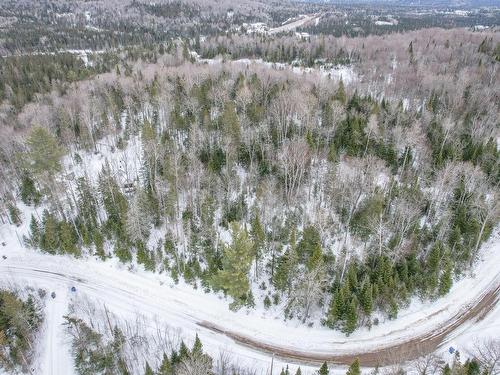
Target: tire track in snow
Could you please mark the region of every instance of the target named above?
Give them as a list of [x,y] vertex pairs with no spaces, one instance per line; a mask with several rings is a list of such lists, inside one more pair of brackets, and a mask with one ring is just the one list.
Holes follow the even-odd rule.
[[[356,349],[373,343],[381,337],[374,335],[363,338],[348,340],[342,343],[324,340],[325,351],[318,347],[306,350],[303,345],[287,343],[282,336],[270,335],[268,339],[243,333],[245,326],[240,326],[241,331],[227,328],[230,324],[215,312],[212,316],[192,310],[194,305],[204,299],[189,301],[188,292],[159,285],[156,281],[123,271],[123,275],[127,275],[127,279],[113,278],[112,274],[89,273],[90,269],[84,262],[73,260],[70,267],[61,266],[57,257],[43,256],[37,255],[45,261],[40,265],[36,257],[19,260],[10,260],[0,265],[0,279],[39,284],[44,287],[61,289],[62,284],[78,286],[78,291],[101,300],[106,305],[113,307],[115,311],[130,313],[138,312],[138,305],[147,315],[160,316],[167,321],[174,321],[177,326],[196,332],[203,331],[213,338],[212,342],[224,342],[224,339],[229,339],[243,347],[264,355],[272,354],[290,363],[315,364],[325,361],[342,364],[350,364],[354,358],[359,358],[363,366],[386,365],[404,359],[409,360],[425,353],[434,351],[443,344],[451,333],[463,330],[467,323],[484,317],[497,303],[500,291],[500,274],[498,268],[494,274],[488,275],[488,284],[480,288],[475,298],[467,303],[460,301],[460,308],[438,325],[431,325],[407,338],[408,326],[391,330],[382,335],[391,338],[392,344],[379,344],[364,351]],[[416,326],[426,321],[450,308],[449,304],[437,311],[432,311],[425,317],[412,322]],[[351,343],[351,351],[343,345]],[[226,327],[216,322],[225,321]],[[358,344],[353,350],[352,346],[353,342]],[[51,355],[57,357],[57,351]],[[305,343],[310,338],[304,338]]]
[[349,365],[357,358],[363,366],[370,366],[370,367],[391,365],[415,359],[425,354],[433,352],[446,340],[447,336],[467,322],[483,319],[495,306],[500,296],[500,284],[493,289],[488,291],[472,304],[463,308],[461,312],[452,317],[447,323],[430,332],[418,336],[398,344],[381,348],[373,351],[361,351],[338,355],[309,352],[294,350],[281,346],[261,342],[248,336],[242,335],[207,321],[198,322],[200,326],[229,337],[238,343],[258,351],[263,351],[290,363],[318,365],[326,361],[331,363]]

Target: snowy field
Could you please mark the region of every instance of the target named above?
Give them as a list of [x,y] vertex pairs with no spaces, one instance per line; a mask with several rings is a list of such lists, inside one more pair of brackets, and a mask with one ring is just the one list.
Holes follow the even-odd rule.
[[[207,294],[181,282],[176,286],[168,276],[146,272],[141,269],[131,271],[113,259],[105,262],[92,258],[77,259],[67,256],[52,256],[24,248],[20,239],[27,233],[30,214],[30,208],[23,206],[24,224],[20,227],[5,224],[0,227],[0,241],[6,244],[0,248],[0,255],[7,259],[0,258],[0,283],[21,286],[30,286],[56,292],[56,299],[47,299],[46,318],[39,362],[35,373],[48,375],[73,374],[69,344],[61,324],[69,303],[76,296],[92,299],[123,319],[133,319],[138,313],[178,331],[190,342],[198,332],[207,352],[216,357],[221,350],[230,353],[241,365],[245,364],[263,374],[268,373],[271,361],[270,354],[236,343],[222,332],[210,330],[199,325],[200,322],[208,322],[226,331],[249,337],[260,342],[282,348],[317,354],[338,354],[354,355],[407,342],[413,338],[442,329],[460,313],[469,309],[478,298],[500,285],[500,237],[497,230],[488,243],[483,246],[481,256],[472,273],[462,280],[456,282],[448,295],[438,301],[425,303],[415,300],[407,309],[401,310],[396,320],[392,321],[381,319],[381,323],[370,330],[361,328],[348,337],[341,333],[320,326],[306,327],[295,321],[285,321],[271,317],[262,309],[233,311],[228,310],[228,301],[221,295]],[[471,351],[475,341],[500,337],[500,309],[498,303],[481,321],[468,321],[454,328],[437,351],[446,360],[452,359],[447,350],[451,345],[465,354]],[[280,370],[283,363],[276,357],[274,363],[275,372]],[[338,373],[345,373],[345,366],[338,366]],[[69,291],[73,285],[77,288],[76,294]],[[309,373],[318,368],[316,364],[309,368]],[[302,362],[301,367],[308,374],[307,368]]]

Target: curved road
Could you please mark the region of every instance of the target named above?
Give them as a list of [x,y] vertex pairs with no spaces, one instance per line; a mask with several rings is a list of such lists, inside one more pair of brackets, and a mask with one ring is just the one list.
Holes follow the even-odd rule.
[[123,315],[140,313],[156,318],[160,317],[168,325],[179,328],[193,336],[195,332],[199,333],[206,347],[230,347],[234,354],[267,361],[271,352],[285,362],[313,365],[324,361],[335,363],[348,364],[358,357],[363,366],[387,365],[394,361],[408,360],[436,350],[451,335],[463,331],[470,323],[482,318],[497,305],[500,293],[500,270],[499,263],[500,241],[496,239],[486,246],[488,250],[484,256],[488,261],[479,262],[475,272],[482,277],[465,279],[457,283],[446,298],[425,306],[425,313],[416,309],[401,312],[399,320],[380,324],[369,332],[355,332],[349,339],[338,333],[321,327],[311,328],[283,323],[279,320],[260,316],[257,310],[247,315],[243,310],[237,313],[228,311],[227,301],[212,294],[207,294],[185,285],[176,286],[164,284],[165,276],[131,272],[126,269],[119,269],[114,263],[91,260],[81,260],[65,257],[44,255],[28,251],[10,255],[4,260],[0,259],[0,282],[58,290],[58,298],[64,298],[64,292],[74,285],[78,294],[101,301],[113,313]]

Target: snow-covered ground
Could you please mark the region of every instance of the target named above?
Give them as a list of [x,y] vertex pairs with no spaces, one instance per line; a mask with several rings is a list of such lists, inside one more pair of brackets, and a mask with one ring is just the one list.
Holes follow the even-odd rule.
[[286,32],[294,30],[299,27],[303,26],[308,23],[314,20],[315,21],[319,19],[320,18],[320,14],[313,14],[309,15],[302,15],[298,17],[298,19],[275,28],[270,29],[269,32],[271,34],[276,34],[282,32]]
[[[28,231],[29,208],[23,207],[26,216],[24,224],[20,228],[10,225],[0,225],[0,241],[6,244],[0,248],[0,256],[5,255],[6,259],[0,258],[0,283],[14,283],[18,285],[29,285],[58,293],[56,299],[47,301],[47,319],[41,363],[42,374],[72,374],[70,353],[61,322],[71,296],[70,287],[76,286],[78,294],[101,302],[113,313],[126,319],[139,313],[160,321],[173,328],[179,328],[188,340],[198,333],[207,351],[214,355],[223,350],[231,354],[239,363],[258,368],[264,375],[272,362],[268,354],[236,343],[224,334],[201,327],[198,323],[206,321],[226,330],[246,336],[264,343],[289,349],[320,354],[356,354],[397,344],[439,329],[455,316],[468,309],[479,297],[500,284],[500,237],[497,231],[490,241],[483,246],[480,259],[474,269],[473,274],[455,283],[448,296],[433,302],[420,302],[416,300],[393,321],[384,320],[370,330],[360,329],[347,338],[342,333],[319,326],[306,327],[295,321],[284,322],[276,315],[271,315],[260,309],[233,312],[228,309],[228,302],[221,295],[207,294],[181,282],[176,286],[169,277],[140,270],[132,272],[114,260],[103,262],[93,258],[77,259],[67,256],[52,256],[24,248],[19,240]],[[438,351],[447,359],[446,349],[451,345],[466,354],[476,340],[500,337],[500,309],[497,305],[481,322],[468,322],[456,328]],[[280,369],[282,364],[279,360],[274,360],[275,370]]]
[[[41,356],[39,365],[43,374],[52,375],[71,375],[75,373],[73,369],[73,361],[70,354],[70,349],[69,340],[66,336],[63,327],[64,317],[67,313],[68,303],[68,296],[69,290],[62,285],[52,285],[49,291],[57,293],[55,300],[48,296],[45,311],[45,320],[43,330],[43,339],[39,348]],[[32,285],[39,287],[37,283],[33,283]]]
[[[349,84],[357,80],[358,80],[358,75],[353,66],[347,65],[341,65],[331,66],[331,64],[326,66],[324,65],[319,66],[319,68],[313,67],[294,66],[286,63],[276,63],[265,61],[261,59],[250,59],[244,58],[242,59],[227,61],[229,63],[248,66],[253,64],[258,65],[262,65],[272,69],[281,70],[289,70],[294,73],[299,75],[306,74],[316,74],[321,77],[329,78],[335,81],[342,80],[344,84]],[[213,64],[221,63],[222,59],[205,59],[199,58],[197,54],[192,54],[200,63]]]

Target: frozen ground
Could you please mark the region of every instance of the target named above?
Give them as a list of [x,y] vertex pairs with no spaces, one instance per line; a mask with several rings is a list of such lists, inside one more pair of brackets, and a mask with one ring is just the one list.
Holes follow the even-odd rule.
[[292,22],[290,22],[278,27],[270,29],[269,32],[271,34],[276,34],[282,32],[288,32],[294,30],[299,27],[303,26],[308,23],[314,21],[318,20],[320,18],[320,14],[313,14],[309,15],[302,15],[296,20]]
[[[61,322],[71,296],[70,287],[76,285],[77,293],[101,302],[116,315],[125,318],[140,313],[178,329],[190,340],[198,332],[206,348],[215,356],[221,349],[232,353],[239,363],[258,368],[264,374],[270,367],[270,354],[255,347],[235,343],[226,333],[233,333],[273,347],[317,355],[360,356],[367,352],[404,345],[413,338],[424,337],[449,326],[460,315],[472,308],[480,298],[500,286],[500,239],[498,231],[482,249],[481,256],[472,274],[457,282],[446,297],[437,301],[423,303],[416,300],[393,321],[383,320],[369,331],[362,328],[347,338],[343,334],[320,326],[306,327],[295,321],[285,322],[259,309],[247,311],[230,312],[227,301],[221,295],[205,294],[200,288],[196,290],[182,282],[176,285],[165,275],[153,274],[141,270],[133,272],[113,260],[105,262],[91,258],[85,259],[75,259],[68,256],[52,256],[24,248],[19,239],[27,232],[27,221],[19,228],[9,225],[0,225],[0,241],[6,244],[0,248],[0,256],[5,255],[6,259],[0,258],[0,282],[41,287],[57,293],[56,299],[47,299],[47,319],[41,356],[41,374],[72,374],[70,353]],[[446,349],[452,345],[463,353],[470,351],[475,340],[500,337],[500,310],[497,303],[498,294],[495,294],[492,310],[479,321],[467,320],[456,325],[438,345],[438,352],[446,358]],[[201,326],[201,322],[209,323],[219,328],[215,330]],[[275,359],[276,368],[281,367],[280,360]]]
[[[328,78],[337,81],[342,80],[344,84],[349,84],[358,80],[358,75],[352,66],[348,65],[341,65],[333,66],[330,64],[318,66],[320,68],[313,67],[293,66],[287,63],[276,63],[265,61],[261,59],[250,59],[245,58],[241,59],[228,61],[229,63],[239,65],[244,65],[248,66],[253,64],[258,65],[262,65],[275,70],[289,70],[294,73],[299,75],[308,74],[312,74],[317,76],[320,78]],[[217,64],[223,61],[220,59],[204,59],[200,58],[195,54],[192,55],[201,63],[210,64]]]

